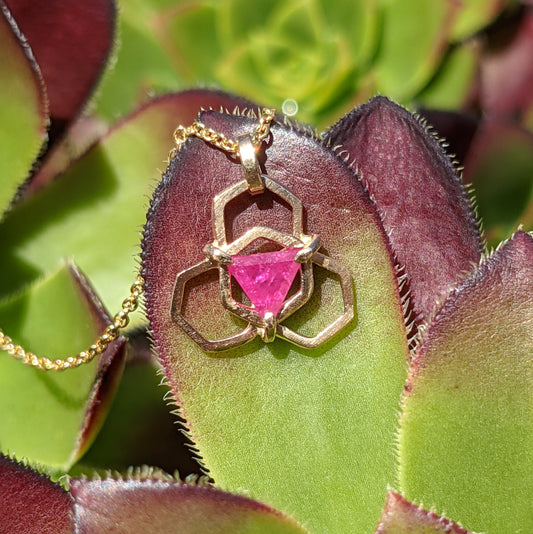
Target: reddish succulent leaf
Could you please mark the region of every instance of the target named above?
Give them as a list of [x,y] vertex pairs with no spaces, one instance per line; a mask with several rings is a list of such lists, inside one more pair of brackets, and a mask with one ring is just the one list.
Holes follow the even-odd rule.
[[533,492],[533,456],[531,446],[533,438],[531,393],[533,384],[533,236],[520,231],[489,258],[447,298],[429,326],[413,361],[400,420],[399,447],[399,481],[402,494],[446,513],[469,528],[484,532],[503,534],[528,531],[533,523],[531,496]]
[[53,122],[52,128],[60,129],[75,118],[93,91],[108,59],[114,41],[116,8],[113,0],[93,0],[80,2],[76,0],[6,0],[20,28],[28,40],[43,74],[50,102],[50,112]]
[[[326,252],[348,268],[355,288],[357,319],[334,339],[315,349],[301,349],[280,339],[265,345],[260,339],[218,355],[206,354],[174,324],[170,313],[176,274],[205,259],[204,246],[213,240],[211,213],[213,196],[242,179],[242,169],[231,157],[196,138],[189,139],[170,164],[154,196],[147,220],[143,242],[143,275],[146,281],[145,301],[153,337],[169,383],[206,466],[216,482],[230,489],[247,488],[257,497],[291,514],[317,532],[328,528],[330,532],[363,531],[373,528],[379,517],[387,483],[396,476],[393,451],[399,395],[404,386],[407,339],[394,265],[388,241],[374,206],[351,171],[313,135],[275,123],[262,158],[266,174],[293,192],[305,206],[308,233],[317,233]],[[234,237],[254,226],[269,226],[292,234],[291,211],[271,194],[250,197],[244,194],[226,207],[226,220]],[[235,332],[237,328],[230,314],[223,309],[216,280],[207,276],[191,289],[186,306],[191,321],[211,340]],[[318,272],[312,299],[284,323],[309,335],[323,328],[338,316],[340,304],[336,281]],[[251,130],[257,125],[254,119],[208,112],[200,116],[206,125],[233,138]],[[364,491],[364,498],[354,504],[354,495]],[[355,450],[357,460],[346,462]]]
[[375,533],[376,534],[473,534],[449,520],[434,513],[426,510],[409,502],[400,495],[394,492],[389,492],[383,513]]
[[498,115],[511,116],[522,116],[530,110],[533,104],[533,5],[522,9],[517,17],[510,20],[506,20],[496,26],[487,36],[487,42],[481,64],[479,93],[480,104],[484,110]]
[[72,532],[70,516],[72,505],[72,501],[70,495],[57,485],[52,483],[47,477],[36,472],[29,467],[13,461],[0,454],[0,532],[8,534],[68,534]]
[[247,498],[223,492],[212,487],[188,485],[180,483],[154,480],[100,480],[88,481],[81,479],[70,481],[70,489],[74,499],[74,522],[77,534],[99,534],[103,532],[122,534],[145,532],[153,534],[202,534],[208,532],[212,534],[259,534],[267,532],[271,534],[302,534],[306,531],[293,520],[266,506]]
[[399,262],[404,265],[409,279],[413,309],[426,320],[439,299],[461,278],[464,271],[471,271],[473,262],[478,263],[482,250],[481,239],[471,206],[456,170],[438,142],[412,114],[383,97],[376,97],[367,104],[353,111],[337,123],[326,135],[327,142],[354,167],[377,206]]
[[[86,414],[79,433],[76,445],[71,456],[75,459],[81,457],[94,438],[103,423],[106,415],[119,383],[124,366],[126,338],[119,336],[119,338],[110,344],[107,349],[98,359],[98,369],[86,406]],[[70,268],[74,280],[83,296],[87,302],[88,308],[98,332],[102,332],[111,322],[111,318],[85,276],[75,265],[71,263]]]

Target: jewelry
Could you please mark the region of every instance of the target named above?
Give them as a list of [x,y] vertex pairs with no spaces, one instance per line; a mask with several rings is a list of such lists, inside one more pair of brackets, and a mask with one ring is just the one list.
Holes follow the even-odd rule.
[[[243,180],[224,190],[213,198],[213,213],[214,239],[204,247],[205,260],[177,274],[171,308],[172,319],[206,352],[227,350],[247,342],[259,336],[266,344],[279,337],[305,348],[314,348],[330,339],[354,318],[354,300],[351,276],[343,265],[319,251],[320,245],[318,235],[305,235],[303,227],[303,204],[294,194],[261,172],[256,154],[262,143],[270,135],[270,125],[274,119],[274,110],[262,110],[253,135],[242,135],[235,142],[197,121],[187,128],[180,126],[174,132],[175,147],[169,153],[170,160],[190,136],[195,136],[220,149],[237,157],[241,164],[244,176]],[[182,309],[186,284],[194,278],[212,269],[218,269],[221,301],[225,308],[249,324],[239,333],[223,339],[207,340],[185,319]],[[74,368],[89,362],[104,352],[129,322],[129,314],[137,309],[139,300],[144,291],[144,279],[138,275],[119,311],[95,342],[84,351],[65,359],[52,359],[35,355],[16,343],[0,329],[0,348],[26,365],[45,371],[59,371]],[[267,227],[252,227],[232,243],[227,241],[224,214],[225,207],[231,200],[242,194],[259,195],[268,190],[286,202],[292,209],[292,235]],[[307,338],[281,323],[308,302],[313,292],[313,264],[338,275],[343,301],[343,313],[316,335]],[[241,253],[251,242],[262,238],[277,244],[280,250],[247,255]],[[234,279],[250,302],[239,299],[232,289]],[[291,288],[299,280],[297,289],[291,294]]]
[[138,274],[136,279],[130,289],[130,294],[122,303],[121,310],[114,316],[112,321],[94,343],[89,347],[75,356],[64,359],[53,359],[43,356],[40,357],[31,352],[27,351],[20,345],[14,343],[12,339],[8,336],[0,329],[0,349],[6,352],[24,364],[38,369],[44,371],[61,371],[75,368],[90,362],[96,357],[104,353],[108,346],[119,337],[120,330],[125,328],[129,323],[129,314],[135,311],[138,307],[139,300],[144,290],[144,279]]
[[[274,119],[274,110],[262,110],[254,135],[247,134],[239,137],[235,142],[197,122],[188,128],[178,127],[174,135],[177,147],[170,152],[172,158],[190,136],[195,136],[237,157],[243,169],[243,179],[216,195],[212,204],[212,215],[214,232],[213,241],[206,244],[204,251],[206,258],[201,262],[177,274],[170,313],[174,322],[204,350],[209,352],[226,350],[240,345],[260,336],[265,343],[271,343],[277,336],[305,348],[314,348],[329,340],[354,318],[354,300],[351,276],[344,266],[319,251],[320,244],[318,235],[305,235],[303,227],[303,204],[294,194],[262,173],[256,156],[262,143],[270,134],[270,125]],[[197,331],[183,314],[184,295],[187,283],[206,272],[214,269],[218,269],[221,302],[225,308],[249,324],[236,335],[216,340],[208,340]],[[250,228],[239,238],[228,243],[224,214],[227,204],[241,194],[260,195],[268,190],[287,203],[292,208],[292,235],[271,228],[262,226]],[[283,324],[284,320],[303,306],[310,298],[314,290],[313,263],[338,275],[343,299],[343,313],[315,336],[309,337],[299,334]],[[268,240],[280,248],[276,251],[251,254],[240,254],[249,245],[259,239]],[[295,284],[296,290],[289,292]]]

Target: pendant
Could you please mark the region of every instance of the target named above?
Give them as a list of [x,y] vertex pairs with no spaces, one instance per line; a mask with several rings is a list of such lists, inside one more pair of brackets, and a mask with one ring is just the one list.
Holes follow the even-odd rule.
[[[251,136],[243,135],[237,139],[244,179],[214,196],[212,207],[214,240],[205,246],[205,260],[179,273],[176,277],[171,308],[171,315],[174,322],[206,352],[224,351],[250,341],[258,336],[267,344],[278,337],[305,348],[314,348],[329,340],[354,318],[354,299],[351,277],[347,269],[337,261],[319,252],[320,244],[318,235],[305,235],[303,225],[304,216],[302,202],[290,191],[261,173]],[[186,283],[212,269],[217,269],[219,273],[220,298],[224,307],[233,314],[247,322],[247,326],[240,332],[232,336],[215,340],[205,339],[182,314]],[[260,226],[251,228],[234,241],[228,242],[224,215],[227,204],[242,194],[259,195],[268,190],[287,203],[292,211],[292,235],[272,228]],[[325,328],[313,337],[307,337],[288,328],[282,322],[309,301],[314,290],[313,265],[318,265],[338,276],[343,300],[343,312]],[[275,245],[279,250],[244,255],[244,250],[256,240],[267,240]]]

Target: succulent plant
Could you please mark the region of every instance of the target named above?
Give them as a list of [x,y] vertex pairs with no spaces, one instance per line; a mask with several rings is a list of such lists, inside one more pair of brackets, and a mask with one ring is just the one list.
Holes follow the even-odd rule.
[[[531,404],[533,337],[533,236],[517,227],[518,208],[500,235],[513,234],[492,252],[486,247],[473,204],[453,160],[422,119],[382,96],[356,107],[322,134],[279,113],[266,149],[265,172],[303,200],[310,232],[320,234],[323,250],[347,266],[354,285],[356,320],[319,349],[300,349],[280,339],[265,345],[259,339],[216,356],[203,352],[172,322],[169,312],[176,273],[201,260],[211,232],[210,203],[213,195],[240,178],[240,167],[199,139],[191,139],[165,164],[174,127],[200,119],[232,138],[256,125],[257,104],[221,91],[194,89],[152,98],[109,129],[102,117],[124,109],[114,84],[126,88],[124,102],[132,103],[143,88],[174,84],[167,50],[178,47],[204,80],[247,79],[264,88],[262,94],[244,90],[246,97],[280,104],[288,74],[277,84],[236,65],[249,64],[251,51],[235,40],[258,40],[265,28],[248,24],[249,33],[232,31],[246,20],[241,2],[176,4],[124,3],[123,48],[113,75],[104,73],[115,34],[115,6],[111,1],[73,2],[1,2],[0,41],[6,60],[0,62],[2,108],[0,137],[2,176],[0,328],[30,350],[65,359],[89,345],[109,322],[139,267],[146,281],[145,310],[101,356],[88,364],[59,374],[31,369],[5,354],[0,358],[0,531],[21,533],[116,532],[428,533],[437,532],[503,534],[528,531],[532,524]],[[334,28],[354,5],[366,13],[360,27],[376,30],[378,13],[395,22],[408,4],[338,3],[331,12],[318,16],[320,3],[260,3],[255,14],[278,30],[309,17]],[[354,67],[360,56],[348,53],[351,66],[331,64],[331,88],[299,97],[310,118],[322,121],[329,111],[375,90]],[[317,267],[313,297],[286,323],[304,333],[314,333],[338,314],[339,282],[333,273]],[[216,281],[208,277],[188,291],[187,318],[207,336],[234,331],[236,326],[219,304]],[[528,77],[505,100],[490,96],[492,81],[469,103],[528,137]],[[463,114],[423,110],[423,115],[444,131],[460,157],[471,161],[483,141],[484,123],[472,122]],[[420,46],[421,75],[402,77],[395,67],[382,78],[406,82],[395,96],[408,100],[418,93],[436,101],[439,76],[433,77],[435,65],[451,57],[424,64],[429,48]],[[239,52],[222,60],[188,48],[201,25],[199,15],[218,24],[215,37]],[[445,45],[483,24],[471,8],[446,29]],[[125,65],[132,42],[143,43],[154,64],[128,70]],[[279,202],[261,207],[260,219],[287,225],[290,214]],[[530,9],[522,6],[512,20],[520,42],[529,38]],[[317,50],[298,61],[314,61],[319,73],[330,52],[318,30]],[[102,100],[94,115],[81,114],[103,74]],[[359,42],[345,41],[364,55],[376,46],[377,32],[368,31]],[[154,41],[138,21],[152,19],[166,40]],[[477,133],[464,144],[457,132],[460,124],[472,124]],[[368,73],[386,64],[383,55],[367,56]],[[485,5],[483,23],[504,7],[496,2]],[[233,206],[227,216],[238,230],[242,206]],[[428,42],[435,42],[435,25],[427,27]],[[488,51],[479,65],[491,69]],[[243,217],[258,219],[252,205]],[[441,4],[445,14],[456,4]],[[334,46],[346,39],[339,31]],[[187,435],[181,439],[175,420]]]

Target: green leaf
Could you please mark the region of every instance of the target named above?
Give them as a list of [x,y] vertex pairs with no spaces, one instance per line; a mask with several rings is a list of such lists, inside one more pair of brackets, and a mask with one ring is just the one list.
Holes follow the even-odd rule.
[[478,66],[478,50],[472,44],[467,43],[451,50],[427,87],[417,96],[417,100],[423,103],[424,107],[434,108],[443,110],[460,108],[465,102],[474,82]]
[[110,524],[116,526],[115,532],[122,534],[145,532],[152,534],[233,534],[304,534],[305,530],[292,519],[262,504],[244,497],[224,492],[208,486],[196,486],[157,480],[117,480],[107,479],[90,481],[84,480],[71,480],[70,487],[75,503],[74,521],[76,532],[87,534],[98,534],[108,531]]
[[430,511],[427,511],[407,501],[400,495],[390,491],[388,495],[384,510],[375,534],[473,534],[449,520]]
[[[301,198],[306,211],[308,231],[319,234],[324,249],[349,269],[355,289],[357,319],[340,334],[315,350],[301,349],[279,339],[268,345],[258,340],[215,356],[202,351],[173,321],[170,313],[176,274],[204,259],[203,247],[212,240],[211,203],[214,195],[243,178],[240,166],[200,140],[191,139],[173,161],[156,192],[148,217],[143,244],[143,274],[146,280],[146,303],[153,337],[171,387],[206,466],[216,483],[231,490],[248,490],[255,497],[294,516],[314,532],[370,532],[378,520],[387,487],[395,478],[394,448],[399,400],[406,376],[407,340],[395,270],[384,230],[373,205],[353,174],[332,151],[309,135],[277,124],[266,152],[265,173]],[[343,311],[338,279],[330,272],[316,268],[314,297],[283,324],[309,335],[327,326]],[[192,283],[184,314],[206,335],[219,338],[236,331],[236,326],[222,306],[215,276]],[[291,213],[285,206],[262,195],[255,202],[244,195],[242,201],[228,205],[226,218],[232,222],[234,236],[253,226],[264,225],[287,231],[291,226]],[[201,115],[208,126],[232,136],[252,130],[256,121],[212,112]]]
[[533,522],[531,499],[533,492],[533,437],[531,393],[532,388],[533,320],[533,237],[519,231],[513,238],[488,259],[448,297],[430,325],[415,356],[406,390],[399,437],[400,489],[406,498],[447,514],[471,529],[489,534],[510,534],[529,531]]
[[152,2],[125,0],[121,2],[120,16],[118,20],[118,32],[120,43],[113,70],[104,77],[98,94],[97,113],[109,120],[114,120],[143,103],[154,94],[175,90],[182,86],[181,78],[153,28],[163,23],[157,20],[157,14],[153,12]]
[[[160,177],[159,169],[163,168],[172,144],[172,132],[178,124],[188,125],[194,120],[201,106],[230,107],[246,104],[244,100],[221,93],[197,90],[165,96],[153,101],[120,123],[71,168],[48,187],[34,195],[12,212],[0,227],[0,241],[4,245],[0,263],[3,275],[0,281],[0,294],[9,294],[37,277],[54,269],[60,259],[66,257],[73,258],[95,286],[105,305],[113,311],[118,310],[138,269],[135,256],[138,251],[139,231],[145,220],[147,198]],[[133,324],[139,324],[143,319],[138,314],[133,316]]]
[[4,3],[0,7],[0,49],[2,53],[0,64],[0,125],[0,174],[1,178],[0,195],[0,216],[12,201],[17,189],[29,175],[34,161],[39,154],[47,138],[46,132],[48,117],[48,107],[44,84],[37,64],[29,48]]
[[472,35],[497,18],[497,17],[507,5],[515,3],[515,0],[470,0],[466,2],[459,3],[459,13],[454,23],[452,34],[453,40],[462,40]]
[[395,99],[405,101],[420,89],[430,78],[439,64],[446,49],[455,9],[454,3],[446,0],[439,0],[432,2],[420,2],[416,0],[390,0],[385,3],[382,33],[382,43],[375,61],[374,72],[377,86],[381,92]]
[[[4,352],[0,354],[0,450],[64,471],[78,458],[93,437],[100,424],[122,368],[122,342],[116,341],[110,345],[106,352],[88,364],[62,372],[42,371],[25,365]],[[0,324],[4,332],[26,349],[38,354],[62,359],[76,354],[92,344],[101,331],[106,318],[100,306],[91,299],[80,282],[80,274],[64,265],[52,275],[31,286],[14,298],[0,305]]]

